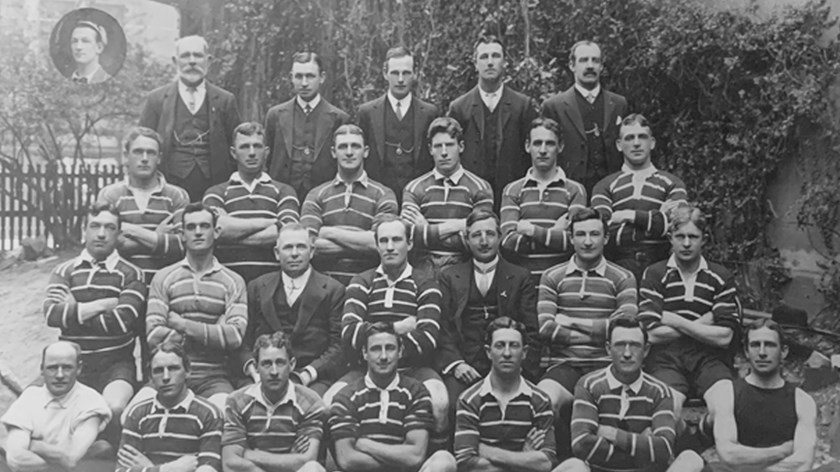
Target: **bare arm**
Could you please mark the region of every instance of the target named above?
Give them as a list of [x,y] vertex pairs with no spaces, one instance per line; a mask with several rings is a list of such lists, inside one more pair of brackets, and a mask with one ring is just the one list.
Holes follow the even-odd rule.
[[798,420],[794,434],[793,445],[793,453],[781,461],[767,468],[765,472],[806,472],[812,469],[817,438],[816,425],[816,406],[814,400],[804,391],[796,388],[796,409]]
[[284,454],[275,454],[264,451],[249,449],[244,451],[244,458],[253,463],[259,468],[273,472],[295,472],[308,462],[317,460],[318,451],[320,446],[320,441],[316,439],[305,436],[300,436],[296,442],[292,452]]
[[242,445],[235,444],[233,445],[227,445],[222,448],[222,455],[223,467],[225,471],[238,472],[266,472],[253,462],[244,457],[245,449]]
[[276,243],[278,230],[276,225],[271,224],[261,230],[238,241],[241,244],[249,246],[270,246]]
[[28,431],[18,428],[10,427],[7,438],[6,445],[6,460],[9,466],[14,470],[18,472],[31,472],[40,471],[46,468],[48,464],[46,460],[34,452],[30,451],[31,437]]
[[358,450],[355,445],[357,441],[352,438],[344,438],[339,440],[335,441],[335,458],[337,463],[341,469],[350,470],[354,470],[377,469],[381,468],[383,464],[370,455]]
[[682,335],[680,332],[668,326],[660,325],[648,332],[649,336],[649,340],[651,344],[664,344],[679,339]]
[[30,450],[52,463],[57,463],[68,469],[74,469],[85,455],[99,433],[99,429],[101,418],[95,415],[81,423],[75,430],[71,436],[69,442],[64,444],[51,444],[36,440],[30,441]]
[[368,230],[362,230],[357,228],[334,226],[322,226],[319,231],[319,238],[327,240],[349,251],[366,254],[375,254],[377,251],[373,232]]
[[545,454],[538,450],[520,451],[511,451],[483,444],[479,444],[479,455],[488,460],[493,464],[501,467],[506,470],[528,472],[543,472],[551,469],[551,463],[549,459]]
[[702,343],[720,348],[724,348],[728,347],[734,334],[732,329],[728,327],[715,325],[711,324],[711,312],[707,318],[706,315],[697,320],[690,321],[674,313],[665,311],[662,315],[662,323],[666,326],[670,327]]
[[367,438],[360,438],[356,440],[355,449],[374,458],[377,462],[389,466],[401,468],[416,468],[423,462],[428,441],[429,432],[422,429],[415,429],[406,433],[406,439],[404,443],[400,444],[387,444]]
[[219,217],[218,223],[221,228],[221,233],[220,240],[230,242],[242,242],[241,240],[258,233],[271,226],[275,226],[277,220],[273,218],[240,218],[227,215],[223,215]]

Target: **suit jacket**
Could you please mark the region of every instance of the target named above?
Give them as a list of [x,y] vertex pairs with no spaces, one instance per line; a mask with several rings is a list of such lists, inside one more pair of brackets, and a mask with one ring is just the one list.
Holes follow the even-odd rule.
[[[226,90],[205,81],[207,106],[209,107],[209,141],[210,179],[213,185],[226,181],[236,169],[236,162],[230,157],[230,149],[233,131],[240,122],[240,117],[234,95]],[[146,99],[140,118],[139,124],[157,131],[163,139],[161,169],[165,176],[169,177],[168,158],[173,148],[173,129],[175,125],[175,108],[179,97],[177,81],[153,90]]]
[[[443,296],[440,346],[435,356],[435,367],[441,372],[452,363],[459,360],[464,360],[484,374],[489,371],[490,363],[485,353],[483,345],[472,346],[465,344],[462,334],[464,329],[462,317],[467,307],[473,276],[472,260],[445,268],[440,275],[440,285]],[[498,316],[508,316],[524,324],[530,337],[528,353],[523,364],[523,369],[534,379],[538,372],[541,349],[538,338],[538,322],[536,310],[537,292],[528,270],[511,263],[500,257],[496,270],[495,277],[498,294],[497,301]]]
[[[365,164],[365,169],[370,177],[394,190],[395,194],[401,196],[405,185],[409,182],[399,183],[391,176],[383,174],[383,170],[385,150],[385,107],[389,105],[387,94],[365,103],[360,106],[358,114],[359,124],[365,135],[366,142],[370,148],[370,152]],[[414,149],[412,155],[414,163],[414,178],[432,169],[434,165],[428,146],[427,132],[430,124],[440,113],[438,107],[433,104],[420,100],[413,93],[410,108],[414,110],[414,130],[413,135]]]
[[[580,182],[586,181],[586,160],[588,155],[587,142],[582,116],[578,106],[574,85],[565,91],[548,98],[542,105],[542,114],[547,118],[553,119],[560,124],[563,135],[564,146],[559,155],[559,163],[565,171],[568,178]],[[627,113],[627,102],[625,97],[601,88],[604,97],[604,115],[601,128],[604,134],[604,142],[606,154],[607,170],[603,176],[599,176],[595,181],[619,170],[623,162],[623,156],[615,145],[619,133],[620,121]],[[591,195],[592,187],[586,189]]]
[[[298,299],[300,304],[297,320],[291,332],[286,332],[287,337],[291,340],[291,352],[297,360],[297,371],[309,365],[317,371],[318,379],[336,380],[345,372],[347,363],[342,354],[340,336],[345,290],[343,285],[331,278],[314,270]],[[249,321],[239,358],[241,367],[251,358],[251,350],[257,337],[263,334],[268,334],[282,330],[282,325],[275,304],[275,296],[278,291],[284,292],[281,270],[259,276],[247,285]]]
[[[291,185],[295,188],[299,187],[299,182],[291,182],[291,161],[294,125],[293,116],[296,97],[270,108],[265,118],[266,143],[270,147],[267,162],[268,174],[274,179]],[[320,106],[324,108],[319,113],[316,127],[314,153],[316,157],[311,171],[313,187],[333,178],[336,174],[336,164],[330,152],[333,133],[340,126],[349,122],[349,115],[328,102],[322,96]],[[303,191],[299,197],[302,202],[311,188]]]
[[[531,164],[530,155],[525,151],[524,144],[528,136],[531,121],[537,117],[537,105],[535,101],[523,94],[505,86],[497,107],[500,107],[501,133],[495,137],[496,167],[480,176],[489,182],[494,189],[494,194],[497,210],[501,201],[501,192],[506,184],[524,175]],[[485,119],[484,114],[485,107],[481,98],[478,84],[472,90],[454,100],[449,107],[448,116],[456,119],[464,130],[465,148],[461,155],[461,163],[470,170],[482,169],[479,163],[485,159],[483,141],[492,137],[485,136],[484,123]]]

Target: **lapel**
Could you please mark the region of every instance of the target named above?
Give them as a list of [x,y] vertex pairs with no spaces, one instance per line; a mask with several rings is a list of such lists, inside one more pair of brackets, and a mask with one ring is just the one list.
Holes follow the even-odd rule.
[[508,268],[509,263],[500,256],[500,260],[496,272],[496,278],[497,288],[499,295],[497,299],[499,313],[507,313],[508,309],[508,304],[511,300],[513,287],[512,284],[513,276]]
[[373,135],[372,139],[376,146],[377,155],[380,160],[380,165],[384,160],[385,151],[384,124],[385,105],[387,102],[386,95],[383,96],[375,100],[372,106],[372,114],[371,118],[372,122],[372,129]]
[[309,279],[299,298],[300,306],[293,332],[298,333],[307,327],[317,308],[322,297],[326,292],[326,283],[320,274],[313,269]]
[[500,125],[498,134],[496,137],[496,154],[499,154],[502,142],[502,137],[505,135],[504,130],[511,116],[511,111],[513,98],[513,94],[509,87],[504,87],[502,97],[500,97],[500,102],[498,106],[501,106],[500,113]]
[[613,95],[602,88],[602,92],[604,95],[604,118],[603,125],[602,129],[606,132],[609,126],[613,125],[610,118],[612,117],[616,107]]
[[320,106],[324,107],[317,119],[315,135],[315,149],[314,156],[316,160],[319,156],[324,145],[331,136],[333,116],[332,106],[322,96]]
[[413,93],[411,106],[414,110],[414,128],[413,145],[414,149],[413,154],[413,159],[416,169],[417,161],[418,163],[421,148],[421,144],[425,138],[426,130],[424,129],[426,121],[425,117],[429,111],[425,104],[421,102]]
[[467,305],[472,278],[471,274],[472,270],[472,263],[468,262],[453,266],[451,270],[453,275],[453,288],[457,296],[457,308],[453,314],[456,327],[459,332],[462,330],[462,315],[465,310]]
[[179,99],[177,78],[165,92],[163,100],[163,136],[167,139],[173,135],[176,101]]
[[278,110],[278,123],[280,123],[280,127],[283,137],[286,150],[287,156],[291,157],[292,154],[293,138],[292,134],[294,125],[293,118],[293,113],[296,97],[294,97],[288,102],[281,104]]
[[586,137],[581,114],[576,101],[574,85],[572,87],[562,94],[561,99],[567,104],[563,108],[565,112],[574,125],[577,130],[580,134],[582,138]]
[[219,89],[205,80],[207,94],[206,95],[208,111],[209,111],[209,130],[212,136],[214,134],[215,122],[218,119],[219,115],[217,111],[220,105],[220,96]]
[[483,140],[485,135],[484,122],[484,106],[479,93],[479,87],[477,84],[470,93],[472,100],[472,117],[476,124],[479,130],[481,140]]
[[283,291],[282,295],[285,299],[285,294],[282,284],[280,283],[281,279],[280,271],[276,271],[267,281],[265,285],[265,290],[261,292],[267,295],[262,297],[260,306],[263,317],[271,327],[273,331],[277,331],[281,330],[281,324],[276,312],[274,300],[278,290]]

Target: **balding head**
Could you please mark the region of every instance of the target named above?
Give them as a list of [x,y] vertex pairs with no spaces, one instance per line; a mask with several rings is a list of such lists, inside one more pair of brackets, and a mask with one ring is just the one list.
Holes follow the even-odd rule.
[[77,377],[80,372],[81,368],[80,356],[81,352],[79,345],[71,342],[64,341],[60,341],[46,346],[42,353],[42,357],[41,370],[47,390],[55,397],[60,397],[68,393],[75,385]]

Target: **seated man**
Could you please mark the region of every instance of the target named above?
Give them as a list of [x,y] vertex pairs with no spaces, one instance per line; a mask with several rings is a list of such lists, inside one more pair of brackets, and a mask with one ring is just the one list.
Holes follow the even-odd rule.
[[228,398],[222,440],[222,457],[225,471],[277,471],[324,472],[325,468],[316,461],[323,432],[325,407],[317,393],[303,386],[290,382],[289,378],[295,367],[296,362],[290,351],[286,336],[281,332],[260,335],[255,342],[253,355],[259,375],[259,382],[236,391]]
[[609,366],[591,373],[581,379],[576,386],[574,408],[571,425],[573,450],[577,458],[564,461],[558,472],[620,471],[655,472],[659,471],[680,472],[701,471],[703,460],[692,451],[686,451],[669,467],[673,454],[676,434],[672,395],[669,387],[642,371],[643,361],[650,348],[647,332],[639,322],[630,317],[619,317],[610,323],[606,347],[612,361]]
[[810,471],[813,465],[817,436],[815,421],[817,412],[814,400],[801,389],[782,379],[782,363],[788,352],[788,346],[782,329],[774,321],[766,320],[747,328],[744,337],[746,356],[752,369],[746,378],[734,380],[732,388],[725,392],[714,420],[713,429],[716,448],[722,463],[710,464],[709,470],[713,472],[735,472]]
[[557,418],[555,426],[558,437],[557,449],[561,458],[569,455],[569,425],[575,385],[582,376],[609,363],[610,359],[604,347],[609,322],[621,315],[635,316],[637,312],[637,298],[636,281],[630,272],[607,260],[603,255],[604,246],[608,238],[606,223],[594,209],[583,209],[571,215],[570,228],[575,253],[569,261],[546,270],[541,278],[537,307],[541,338],[548,344],[548,368],[538,386],[551,397]]
[[116,440],[119,434],[118,419],[134,394],[136,371],[134,351],[139,321],[145,312],[147,292],[142,271],[121,257],[116,250],[121,220],[118,210],[111,205],[100,203],[89,209],[85,230],[85,248],[79,256],[58,266],[50,276],[44,308],[47,325],[61,329],[60,339],[77,343],[81,349],[80,362],[85,366],[78,376],[78,381],[101,392],[111,409],[113,421],[104,437],[117,446]]
[[40,471],[57,472],[76,471],[81,472],[114,471],[113,462],[96,461],[91,458],[98,445],[94,446],[98,434],[105,429],[111,418],[111,411],[105,399],[93,389],[76,381],[81,369],[81,349],[76,343],[60,341],[43,348],[41,370],[45,385],[28,387],[12,404],[0,420],[8,432],[5,448],[5,463],[0,461],[0,471],[33,472]]
[[393,215],[386,215],[373,227],[382,261],[379,267],[365,272],[355,277],[348,288],[344,314],[342,318],[342,340],[346,352],[356,354],[351,360],[357,367],[336,382],[325,395],[325,402],[329,405],[335,393],[348,384],[364,376],[362,364],[365,334],[371,324],[380,321],[393,324],[394,329],[400,337],[404,352],[399,361],[401,374],[422,382],[430,396],[435,423],[431,440],[433,447],[437,448],[447,442],[448,414],[448,395],[442,380],[432,368],[432,357],[438,345],[441,297],[441,293],[436,282],[430,279],[418,280],[418,272],[408,263],[408,254],[412,246],[411,234],[406,223]]
[[537,118],[531,122],[525,149],[530,154],[532,166],[523,177],[508,184],[502,194],[501,214],[503,235],[502,246],[517,258],[516,262],[531,271],[534,284],[538,283],[543,272],[548,268],[568,260],[572,253],[572,245],[567,231],[568,215],[586,206],[586,192],[580,183],[567,178],[556,158],[564,146],[558,122],[545,118]]
[[503,316],[492,321],[487,328],[485,351],[491,362],[491,372],[480,382],[467,389],[459,399],[454,446],[459,471],[506,471],[548,472],[557,462],[553,425],[554,419],[550,398],[533,384],[522,377],[522,362],[529,350],[527,333],[524,324]]
[[345,472],[456,472],[455,460],[450,453],[441,450],[428,455],[429,432],[433,422],[430,397],[422,383],[398,373],[398,364],[403,352],[403,337],[396,332],[392,323],[378,322],[366,326],[361,336],[362,350],[367,366],[367,373],[343,388],[336,396],[331,408],[329,423],[336,463]]
[[233,132],[233,143],[230,149],[231,157],[237,162],[237,171],[233,172],[227,181],[211,187],[206,192],[202,201],[208,207],[218,209],[221,214],[218,222],[221,232],[215,252],[220,262],[240,275],[247,283],[261,275],[276,270],[278,265],[273,256],[272,247],[276,240],[278,226],[298,222],[300,206],[293,187],[271,179],[264,169],[268,149],[265,144],[264,129],[259,123],[247,122],[238,125]]
[[646,267],[668,257],[670,246],[667,239],[667,215],[669,210],[686,201],[687,195],[684,183],[672,174],[658,169],[651,163],[651,152],[656,144],[646,117],[639,114],[633,114],[626,117],[622,121],[616,146],[623,154],[624,163],[621,170],[602,179],[594,187],[591,205],[610,223],[610,246],[608,252],[609,259],[630,270],[639,281]]
[[157,394],[133,405],[128,411],[123,427],[121,444],[118,454],[118,472],[143,472],[150,470],[189,472],[221,472],[220,442],[223,424],[221,413],[208,401],[195,395],[187,386],[186,380],[190,369],[190,362],[179,343],[166,342],[153,348],[150,364],[151,380]]
[[461,236],[466,227],[466,218],[472,210],[478,208],[493,211],[493,191],[487,182],[463,167],[460,161],[460,155],[464,148],[463,132],[459,123],[454,118],[442,117],[434,119],[428,129],[429,148],[434,160],[434,169],[409,182],[404,189],[402,202],[401,217],[413,226],[413,238],[417,253],[415,260],[417,268],[422,277],[437,279],[441,270],[445,267],[466,261],[470,255]]
[[440,347],[435,355],[436,368],[442,373],[449,394],[450,410],[454,414],[458,398],[465,389],[489,374],[491,365],[486,355],[484,333],[491,322],[501,316],[508,316],[524,324],[532,343],[530,348],[533,355],[525,358],[525,375],[536,381],[538,376],[540,347],[536,340],[538,328],[536,312],[536,290],[526,269],[510,263],[499,255],[500,234],[498,217],[494,213],[481,209],[471,211],[467,219],[466,241],[474,260],[446,268],[441,272],[440,283],[443,299],[441,321],[442,325]]
[[346,372],[347,361],[342,352],[341,343],[341,317],[343,312],[345,289],[339,282],[310,268],[310,260],[314,248],[313,239],[308,230],[297,222],[283,226],[279,231],[274,253],[280,263],[280,270],[263,275],[248,284],[249,315],[248,326],[242,345],[238,352],[238,360],[244,374],[258,382],[258,368],[252,356],[255,339],[264,334],[269,334],[279,331],[286,334],[288,354],[296,359],[295,366],[291,375],[295,381],[323,395],[332,383]]
[[390,188],[371,179],[364,170],[369,151],[364,135],[357,125],[348,124],[338,127],[333,136],[334,141],[331,151],[338,168],[335,178],[317,186],[307,194],[303,205],[301,221],[316,236],[313,266],[346,286],[355,275],[375,267],[379,263],[372,227],[375,221],[384,214],[397,214],[396,196]]
[[702,255],[702,248],[706,240],[706,218],[699,209],[685,204],[676,208],[671,214],[669,234],[673,253],[671,257],[646,268],[640,291],[639,320],[647,326],[653,346],[646,362],[646,371],[673,388],[676,415],[679,420],[684,401],[690,395],[704,398],[712,419],[731,389],[733,358],[732,343],[740,336],[741,320],[740,309],[733,277],[723,266],[707,262]]
[[[228,366],[228,355],[240,346],[247,327],[247,298],[244,281],[238,274],[220,264],[213,254],[213,249],[220,230],[215,213],[200,203],[190,203],[183,212],[183,234],[186,250],[186,259],[160,270],[154,278],[150,287],[149,306],[146,322],[147,340],[151,349],[166,341],[182,342],[192,367],[187,378],[188,385],[195,394],[208,399],[222,411],[227,395],[233,391]],[[146,393],[137,393],[142,398],[151,396],[145,387]]]

